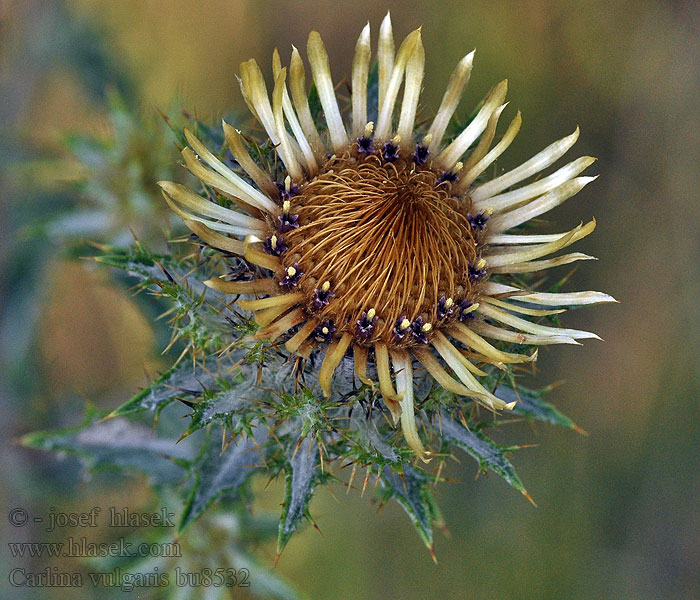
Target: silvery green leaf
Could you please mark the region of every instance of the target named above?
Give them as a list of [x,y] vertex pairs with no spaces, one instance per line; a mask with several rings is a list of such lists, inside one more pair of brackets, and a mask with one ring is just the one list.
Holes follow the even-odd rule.
[[516,401],[516,404],[512,412],[523,416],[531,420],[535,420],[547,422],[578,431],[582,430],[570,419],[553,406],[542,399],[543,392],[530,390],[518,386],[517,392],[510,386],[506,385],[502,385],[495,392],[496,396],[508,403]]
[[194,484],[178,527],[178,531],[182,532],[190,523],[196,519],[220,496],[225,492],[233,496],[237,494],[241,487],[256,470],[261,460],[257,452],[254,440],[242,436],[232,442],[223,450],[219,439],[210,432],[200,455],[192,466],[192,471],[195,476]]
[[397,463],[399,456],[388,440],[384,438],[377,428],[375,419],[368,418],[363,414],[359,414],[357,410],[353,415],[351,421],[351,427],[360,433],[360,442],[364,448],[371,450],[388,462],[393,463]]
[[191,424],[188,428],[188,433],[201,429],[216,419],[221,421],[231,430],[235,430],[235,417],[237,412],[248,406],[255,395],[254,380],[248,379],[232,388],[219,392],[209,399],[200,401],[193,407]]
[[114,246],[107,247],[104,253],[94,258],[97,262],[122,269],[132,276],[146,282],[172,282],[183,289],[186,285],[190,296],[199,297],[205,292],[212,297],[220,297],[219,293],[204,286],[203,282],[192,275],[189,267],[178,264],[169,257],[153,253],[141,244],[137,244],[128,248],[122,248]]
[[213,386],[217,374],[218,364],[216,357],[208,357],[205,361],[196,363],[194,369],[189,361],[184,361],[164,373],[155,381],[112,412],[110,416],[121,416],[146,410],[153,411],[159,411],[172,401],[177,395],[189,392],[195,394],[200,392],[204,389]]
[[392,498],[399,502],[409,516],[420,536],[433,556],[433,521],[439,518],[439,514],[429,486],[429,478],[426,473],[407,464],[403,464],[401,475],[393,469],[387,467],[383,469],[380,479],[382,486],[386,491],[386,498]]
[[153,428],[121,418],[98,421],[94,411],[89,413],[84,423],[76,427],[50,432],[34,432],[23,437],[22,442],[25,446],[54,452],[65,452],[79,456],[84,464],[89,470],[94,471],[110,468],[128,471],[138,471],[146,474],[157,484],[176,482],[185,476],[184,466],[196,457],[196,446],[194,440],[187,440],[178,444],[174,439],[158,438]]
[[150,280],[165,281],[167,277],[163,269],[159,264],[166,265],[167,257],[150,252],[144,247],[140,245],[136,245],[128,248],[124,248],[113,246],[105,247],[105,253],[95,258],[97,262],[122,269],[131,275],[143,280]]
[[293,533],[297,530],[300,520],[307,515],[309,503],[316,485],[321,477],[318,452],[318,447],[315,440],[310,437],[306,437],[294,448],[295,452],[289,459],[286,480],[286,488],[281,519],[279,524],[277,549],[278,555],[283,550]]
[[513,466],[506,456],[505,450],[496,444],[479,431],[472,431],[466,428],[463,424],[456,420],[446,411],[442,411],[440,420],[436,422],[436,426],[441,433],[443,439],[459,447],[475,459],[482,470],[490,469],[502,477],[511,485],[525,496],[529,497]]

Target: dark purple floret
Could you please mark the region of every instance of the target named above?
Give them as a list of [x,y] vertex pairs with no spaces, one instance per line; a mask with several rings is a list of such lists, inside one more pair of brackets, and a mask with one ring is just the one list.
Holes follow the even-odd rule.
[[278,216],[279,226],[278,226],[280,233],[286,233],[290,231],[299,227],[298,220],[298,215],[282,214],[284,215]]
[[410,328],[412,336],[415,340],[421,343],[428,344],[427,332],[423,330],[423,318],[419,316],[412,322]]
[[450,304],[450,306],[447,306],[447,300],[445,296],[440,298],[437,307],[437,315],[438,319],[444,319],[453,313],[454,308],[454,304]]
[[[275,256],[279,256],[288,250],[288,246],[284,242],[282,238],[277,236],[272,236],[266,238],[263,248],[263,250],[267,253]],[[275,243],[273,247],[272,237],[275,237]]]
[[458,308],[459,312],[458,313],[458,317],[461,322],[468,320],[474,319],[474,315],[473,311],[467,312],[473,305],[473,303],[468,301],[465,299],[460,302]]
[[374,326],[378,319],[379,318],[375,315],[370,319],[366,311],[363,311],[360,319],[357,320],[356,336],[361,339],[364,340],[368,339],[371,336]]
[[451,171],[442,171],[441,175],[438,177],[437,182],[438,186],[440,183],[447,182],[454,183],[458,178],[457,174]]
[[429,151],[427,147],[420,144],[418,144],[415,151],[413,155],[413,159],[416,164],[424,164],[427,160],[429,155]]
[[468,214],[467,217],[472,229],[479,231],[483,230],[489,218],[484,212],[480,212],[475,215]]
[[361,154],[370,154],[374,152],[373,143],[373,137],[362,136],[355,141],[357,141],[358,151]]
[[292,268],[294,270],[294,274],[292,275],[289,274],[289,268],[285,269],[285,274],[284,278],[280,282],[280,286],[284,287],[285,289],[289,289],[296,286],[299,282],[304,273],[300,271],[298,265],[295,263]]
[[410,326],[407,328],[402,330],[401,326],[402,322],[408,318],[405,315],[397,319],[393,331],[394,336],[393,337],[394,341],[397,342],[403,340],[406,335],[410,330]]
[[318,289],[314,289],[314,297],[312,303],[313,310],[317,311],[321,310],[329,304],[331,298],[335,296],[332,291],[328,290]]
[[282,201],[288,200],[294,196],[298,195],[299,191],[299,186],[291,184],[288,192],[284,183],[280,183],[276,182],[275,184],[278,189],[280,193],[280,197]]
[[336,330],[332,320],[322,322],[319,326],[315,328],[314,333],[314,338],[319,342],[327,343],[331,343],[333,338],[333,334]]
[[478,268],[470,263],[468,263],[468,274],[470,281],[475,282],[479,280],[487,274],[487,270]]
[[393,162],[399,158],[399,154],[398,153],[399,149],[399,145],[395,145],[392,141],[387,141],[383,146],[382,155],[385,160],[389,162]]

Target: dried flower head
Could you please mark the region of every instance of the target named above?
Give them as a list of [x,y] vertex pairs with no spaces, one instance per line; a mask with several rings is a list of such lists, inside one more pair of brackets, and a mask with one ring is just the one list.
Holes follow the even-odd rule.
[[[216,194],[206,198],[172,182],[160,182],[168,204],[203,242],[215,249],[242,256],[266,275],[247,281],[209,280],[206,285],[225,293],[257,296],[237,301],[240,307],[254,312],[259,328],[253,337],[270,342],[283,342],[288,352],[306,357],[319,348],[325,353],[317,378],[325,394],[330,397],[333,373],[347,353],[352,351],[357,378],[371,387],[378,384],[384,402],[401,426],[406,441],[421,459],[427,454],[415,425],[413,385],[414,365],[421,365],[445,390],[471,399],[494,411],[513,408],[481,384],[482,366],[533,362],[538,354],[504,352],[486,339],[526,345],[573,343],[596,334],[534,323],[525,317],[539,317],[564,312],[558,307],[612,301],[611,297],[598,292],[538,293],[493,280],[492,276],[533,272],[591,257],[578,253],[544,258],[593,232],[595,220],[564,233],[542,235],[508,232],[562,203],[596,178],[580,175],[595,159],[581,156],[547,176],[514,188],[556,162],[576,142],[579,130],[549,146],[523,164],[486,182],[480,178],[514,140],[522,122],[519,111],[495,144],[497,123],[505,108],[506,80],[496,85],[484,99],[474,117],[453,140],[445,136],[470,76],[474,52],[464,57],[455,68],[439,108],[428,129],[415,125],[425,61],[420,28],[406,36],[396,52],[388,14],[380,28],[377,55],[378,87],[376,107],[368,103],[371,50],[369,23],[357,41],[352,73],[349,118],[344,118],[337,100],[326,51],[318,32],[310,33],[306,50],[325,125],[315,119],[309,103],[304,62],[294,47],[289,68],[283,67],[276,50],[273,57],[274,87],[270,98],[262,72],[254,59],[241,64],[240,84],[247,106],[265,130],[283,168],[271,168],[251,153],[242,134],[224,122],[226,143],[237,165],[230,166],[211,152],[189,131],[184,132],[190,146],[182,151],[186,167]],[[377,383],[368,377],[368,362],[376,366]]]

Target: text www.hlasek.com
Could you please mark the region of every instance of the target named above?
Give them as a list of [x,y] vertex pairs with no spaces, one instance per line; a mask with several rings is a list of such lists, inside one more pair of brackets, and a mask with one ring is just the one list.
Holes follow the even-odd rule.
[[155,543],[145,543],[134,544],[121,538],[114,542],[108,543],[100,543],[90,542],[84,537],[77,538],[69,537],[66,542],[22,542],[8,543],[11,556],[15,558],[88,557],[92,558],[111,557],[183,557],[180,546],[177,542]]

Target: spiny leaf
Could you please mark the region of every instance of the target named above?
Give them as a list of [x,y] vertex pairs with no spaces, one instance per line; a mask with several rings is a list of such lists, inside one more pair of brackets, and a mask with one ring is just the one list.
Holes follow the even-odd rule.
[[138,242],[132,246],[125,248],[110,246],[102,246],[103,253],[93,258],[96,262],[124,270],[130,275],[148,283],[159,282],[181,289],[187,288],[187,295],[192,298],[199,297],[205,290],[212,297],[221,296],[216,291],[210,290],[198,279],[192,275],[192,270],[189,265],[177,262],[172,256],[166,256],[154,253],[144,245]]
[[286,490],[278,533],[277,555],[280,554],[297,528],[300,520],[308,513],[308,506],[315,487],[322,475],[319,463],[318,448],[315,440],[311,437],[306,437],[296,446],[294,455],[289,459],[286,480]]
[[94,258],[94,260],[100,263],[125,270],[131,275],[142,279],[158,281],[165,281],[167,277],[164,271],[159,265],[164,263],[168,258],[153,253],[141,244],[137,244],[128,248],[123,248],[112,246],[105,246],[103,254]]
[[444,439],[455,444],[474,458],[482,470],[490,469],[505,479],[508,483],[527,497],[529,497],[512,464],[505,455],[505,450],[478,431],[470,431],[445,411],[441,411],[441,418],[436,424]]
[[189,392],[197,393],[214,384],[217,365],[216,357],[209,357],[203,362],[197,363],[193,370],[192,364],[186,361],[168,370],[155,381],[112,412],[109,416],[114,417],[121,416],[146,410],[159,411],[172,401],[177,395]]
[[[161,282],[179,290],[186,290],[186,295],[193,299],[199,297],[206,291],[209,296],[214,297],[221,296],[218,292],[206,288],[202,281],[193,276],[191,267],[186,264],[179,263],[170,256],[165,256],[154,253],[142,244],[137,243],[127,249],[113,246],[102,246],[103,254],[93,258],[96,262],[124,270],[130,275],[147,283]],[[175,299],[172,292],[170,295]]]
[[181,533],[189,524],[200,516],[219,496],[225,492],[236,495],[241,487],[256,470],[260,462],[260,456],[256,453],[254,440],[248,437],[242,437],[230,444],[222,451],[221,444],[211,433],[207,438],[200,456],[193,465],[192,470],[195,475],[195,482],[177,530]]
[[529,390],[518,386],[517,391],[511,386],[505,384],[500,386],[495,393],[496,396],[508,403],[516,401],[517,402],[512,412],[523,416],[528,419],[546,422],[568,428],[579,432],[583,432],[573,421],[563,414],[553,406],[542,399],[544,392],[540,391]]
[[388,467],[383,469],[380,480],[382,485],[386,491],[386,498],[393,498],[402,505],[431,554],[435,558],[433,548],[433,532],[432,527],[433,521],[439,518],[439,512],[429,488],[429,479],[427,474],[407,464],[403,464],[402,475]]
[[43,431],[27,434],[20,440],[24,446],[55,452],[66,452],[79,456],[86,467],[93,472],[108,468],[146,473],[156,484],[179,481],[185,474],[183,467],[197,455],[192,441],[182,444],[176,444],[174,440],[157,437],[153,429],[121,418],[104,421],[97,421],[98,413],[91,409],[81,425],[57,431]]
[[223,349],[226,343],[224,339],[232,324],[226,310],[209,302],[213,298],[220,298],[221,294],[206,287],[201,280],[193,275],[191,265],[153,254],[138,242],[133,248],[126,249],[103,247],[104,254],[94,259],[98,262],[123,269],[131,275],[141,279],[140,287],[152,289],[159,296],[167,299],[174,305],[169,312],[172,335],[168,350],[178,341],[185,347],[201,354],[213,354]]
[[216,394],[210,399],[204,400],[199,402],[193,407],[191,424],[188,428],[188,434],[204,427],[216,419],[222,420],[229,429],[235,431],[235,424],[233,420],[235,413],[249,404],[250,397],[249,393],[254,386],[250,379],[245,382],[237,385],[230,389],[222,391]]
[[358,410],[352,417],[351,424],[352,428],[358,432],[360,444],[374,455],[374,460],[383,459],[388,463],[395,463],[399,460],[399,455],[388,439],[380,433],[377,427],[376,419],[369,419],[363,414],[357,414],[362,411]]

